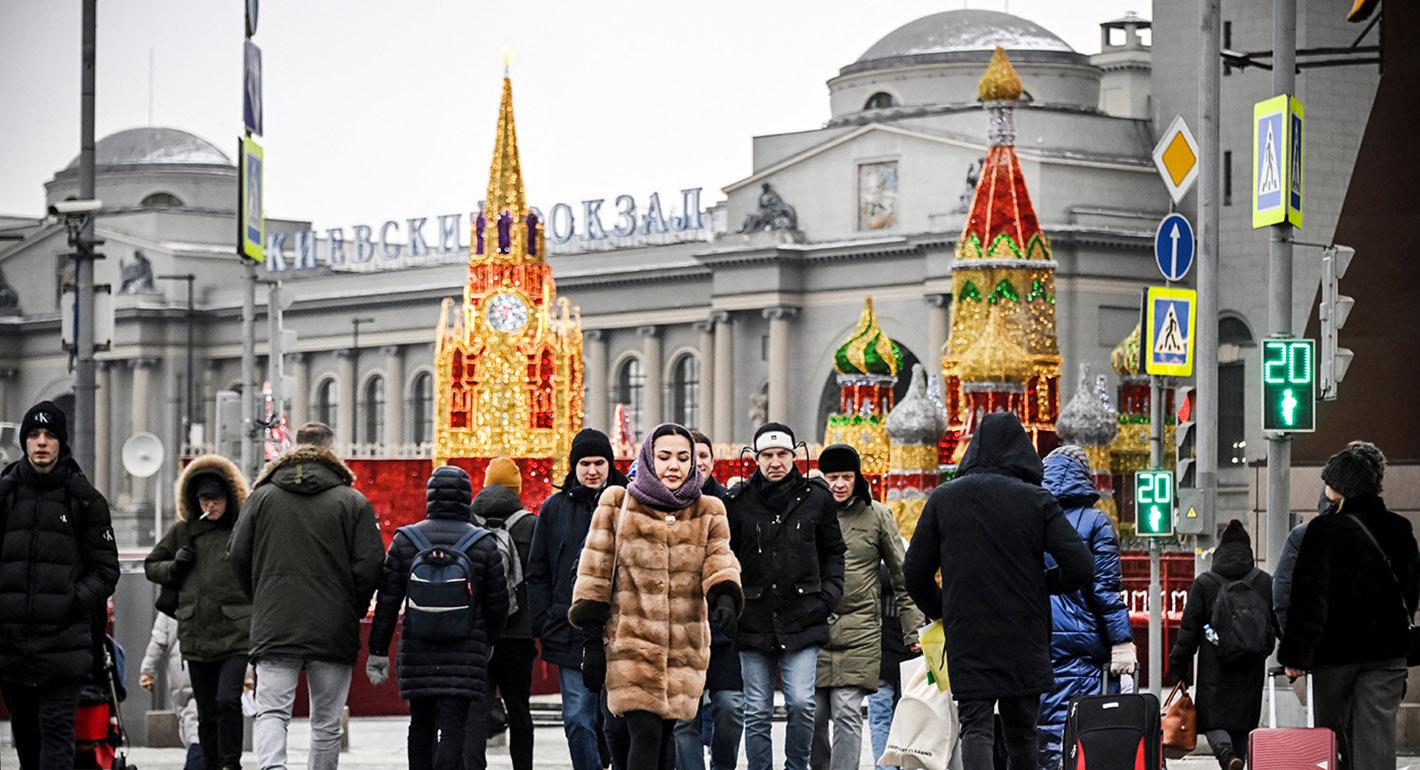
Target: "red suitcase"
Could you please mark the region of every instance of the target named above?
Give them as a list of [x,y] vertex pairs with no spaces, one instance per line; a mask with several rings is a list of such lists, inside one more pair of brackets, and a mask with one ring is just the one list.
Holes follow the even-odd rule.
[[1269,727],[1256,729],[1250,734],[1248,766],[1254,770],[1336,770],[1338,755],[1336,737],[1330,729],[1315,727],[1315,711],[1311,677],[1307,676],[1307,712],[1308,728],[1277,728],[1276,678],[1285,673],[1279,668],[1268,671]]

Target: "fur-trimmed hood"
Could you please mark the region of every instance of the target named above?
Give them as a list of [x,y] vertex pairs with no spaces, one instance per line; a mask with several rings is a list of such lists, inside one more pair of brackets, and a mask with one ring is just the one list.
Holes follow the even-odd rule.
[[236,464],[224,457],[214,454],[206,454],[193,459],[183,470],[175,485],[175,498],[178,521],[192,521],[198,510],[193,482],[202,477],[218,477],[227,489],[229,513],[234,517],[244,503],[249,492],[247,481]]
[[331,487],[340,485],[353,486],[356,477],[352,470],[329,448],[299,444],[266,464],[257,476],[253,489],[267,483],[274,483],[289,491],[307,494],[315,494]]

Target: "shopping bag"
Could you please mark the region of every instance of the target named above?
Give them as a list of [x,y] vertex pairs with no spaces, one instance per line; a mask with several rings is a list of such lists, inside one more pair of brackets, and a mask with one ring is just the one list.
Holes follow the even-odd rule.
[[949,692],[950,686],[946,657],[945,632],[941,619],[933,621],[926,626],[919,630],[919,642],[922,646],[923,658],[935,684],[942,692]]
[[1161,714],[1162,742],[1165,756],[1170,759],[1180,759],[1197,748],[1196,707],[1184,683],[1178,682],[1166,700]]
[[926,661],[919,657],[903,662],[900,668],[903,691],[895,711],[884,753],[878,760],[879,765],[910,770],[947,770],[959,733],[957,707],[949,691],[942,691],[932,679]]

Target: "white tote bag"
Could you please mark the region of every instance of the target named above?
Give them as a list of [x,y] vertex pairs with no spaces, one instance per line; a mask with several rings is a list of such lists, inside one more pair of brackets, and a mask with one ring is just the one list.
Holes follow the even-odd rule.
[[945,692],[928,680],[928,670],[923,658],[919,657],[901,663],[900,670],[903,692],[895,711],[885,751],[877,764],[909,770],[947,770],[958,738],[959,726],[957,707],[949,691]]

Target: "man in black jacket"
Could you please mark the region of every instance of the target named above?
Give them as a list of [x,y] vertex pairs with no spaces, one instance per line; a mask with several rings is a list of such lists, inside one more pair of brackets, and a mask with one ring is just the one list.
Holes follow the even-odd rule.
[[1294,567],[1287,623],[1276,655],[1291,677],[1312,674],[1318,726],[1344,736],[1349,718],[1352,724],[1352,762],[1347,766],[1358,768],[1389,766],[1395,756],[1397,712],[1404,692],[1411,641],[1410,623],[1420,598],[1420,581],[1417,576],[1420,554],[1410,521],[1388,510],[1381,496],[1381,466],[1354,444],[1331,457],[1321,473],[1332,511],[1313,520],[1306,530]]
[[[970,768],[993,766],[994,712],[998,704],[1011,770],[1033,770],[1037,765],[1037,717],[1041,694],[1053,686],[1049,645],[1051,626],[1049,594],[1074,591],[1086,585],[1093,573],[1093,558],[1051,494],[1042,488],[1043,463],[1013,412],[985,415],[961,462],[956,479],[935,489],[927,502],[906,555],[904,574],[907,590],[928,618],[943,618],[952,689],[960,710],[963,766]],[[1047,570],[1044,557],[1048,552],[1058,565]],[[943,578],[940,589],[934,578],[939,569]]]
[[0,692],[11,715],[11,726],[21,768],[40,770],[68,770],[74,766],[74,717],[82,681],[91,681],[101,662],[93,630],[93,618],[103,616],[120,574],[107,501],[88,481],[69,453],[66,416],[54,403],[46,401],[33,406],[22,419],[20,438],[26,456],[0,474]]
[[746,605],[737,630],[745,703],[744,738],[748,770],[770,770],[773,760],[771,732],[774,675],[780,673],[788,718],[785,740],[785,770],[808,770],[814,726],[814,701],[818,649],[828,641],[828,618],[843,596],[845,546],[837,519],[837,504],[825,483],[800,475],[794,460],[795,437],[786,425],[770,422],[756,430],[753,446],[759,468],[751,478],[726,494],[732,549],[740,561]]
[[540,640],[543,660],[558,666],[563,723],[574,770],[601,770],[603,766],[599,747],[598,696],[585,686],[581,673],[583,634],[571,626],[568,616],[578,560],[601,492],[609,485],[627,486],[627,478],[614,468],[612,447],[607,435],[590,427],[574,436],[569,457],[570,469],[560,491],[543,502],[534,531],[526,577],[529,619],[532,633]]

